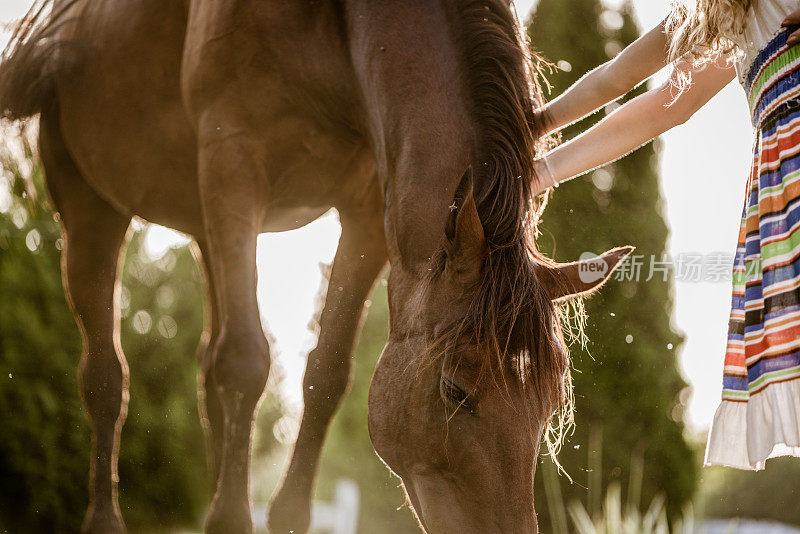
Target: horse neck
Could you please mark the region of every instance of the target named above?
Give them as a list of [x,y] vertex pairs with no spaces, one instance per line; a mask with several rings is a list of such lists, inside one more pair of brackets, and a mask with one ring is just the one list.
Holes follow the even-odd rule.
[[353,66],[365,101],[366,131],[374,152],[377,170],[385,195],[385,228],[391,268],[389,285],[392,331],[406,331],[419,311],[418,293],[421,283],[431,265],[431,260],[442,245],[445,224],[457,185],[474,158],[476,125],[471,113],[468,93],[464,85],[460,54],[445,4],[411,0],[392,4],[390,8],[372,0],[354,0],[348,3],[349,35]]
[[412,277],[421,276],[427,268],[428,260],[440,246],[446,219],[458,181],[473,161],[475,129],[460,71],[459,55],[444,5],[414,0],[385,6],[371,0],[356,0],[348,3],[351,54],[355,72],[364,96],[367,134],[375,155],[377,169],[385,194],[387,240],[393,269],[400,267]]

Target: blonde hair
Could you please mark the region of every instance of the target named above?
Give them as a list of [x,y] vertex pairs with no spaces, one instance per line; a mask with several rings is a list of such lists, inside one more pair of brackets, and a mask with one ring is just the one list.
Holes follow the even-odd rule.
[[673,0],[671,12],[666,22],[665,28],[669,38],[668,55],[670,62],[674,63],[686,56],[696,65],[703,64],[734,52],[741,48],[747,13],[753,7],[757,0]]

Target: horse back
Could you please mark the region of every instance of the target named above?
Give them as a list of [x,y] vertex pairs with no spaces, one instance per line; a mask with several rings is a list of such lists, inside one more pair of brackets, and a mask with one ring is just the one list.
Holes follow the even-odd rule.
[[85,179],[100,195],[121,212],[142,217],[192,233],[199,231],[198,221],[200,216],[196,191],[194,134],[184,112],[178,80],[187,18],[187,8],[179,2],[160,2],[156,0],[130,0],[123,2],[92,2],[81,0],[71,3],[56,31],[55,39],[63,44],[72,56],[70,68],[59,73],[54,82],[54,94],[63,141]]
[[[58,42],[73,43],[76,54],[69,69],[57,73],[53,92],[64,142],[89,185],[120,211],[194,234],[203,231],[197,181],[198,140],[195,110],[206,110],[224,100],[224,113],[241,118],[242,130],[268,167],[268,219],[264,227],[280,230],[278,219],[293,219],[292,211],[308,213],[375,195],[369,191],[375,167],[360,128],[363,116],[359,92],[352,77],[339,2],[249,1],[215,2],[195,0],[188,9],[186,3],[155,0],[128,0],[124,2],[92,2],[81,0],[69,4],[57,32]],[[206,9],[218,10],[211,19],[198,16]]]

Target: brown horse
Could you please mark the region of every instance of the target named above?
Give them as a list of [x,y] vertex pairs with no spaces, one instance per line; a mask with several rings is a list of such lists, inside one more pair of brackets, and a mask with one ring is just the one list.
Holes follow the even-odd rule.
[[538,216],[530,191],[532,161],[539,142],[537,108],[542,98],[512,5],[502,0],[228,0],[43,1],[19,28],[0,68],[0,112],[11,120],[40,114],[40,152],[53,202],[61,216],[66,246],[62,261],[65,287],[85,343],[80,366],[81,389],[92,427],[90,506],[82,528],[88,533],[124,532],[116,495],[119,436],[126,415],[128,368],[119,341],[116,280],[133,215],[186,232],[197,240],[207,273],[211,314],[210,343],[201,351],[200,394],[217,487],[206,523],[208,533],[252,532],[248,487],[253,418],[270,370],[269,350],[261,328],[256,298],[256,235],[300,227],[334,206],[340,214],[342,234],[330,277],[318,344],[309,356],[304,382],[305,411],[291,461],[271,504],[269,527],[274,533],[306,532],[315,477],[326,429],[350,381],[350,360],[365,300],[388,259],[391,334],[374,374],[369,401],[369,427],[376,452],[401,479],[422,527],[430,533],[537,532],[532,480],[544,428],[569,393],[568,364],[555,301],[595,290],[631,248],[614,249],[598,260],[605,275],[581,282],[582,263],[555,265],[534,250],[533,231]]

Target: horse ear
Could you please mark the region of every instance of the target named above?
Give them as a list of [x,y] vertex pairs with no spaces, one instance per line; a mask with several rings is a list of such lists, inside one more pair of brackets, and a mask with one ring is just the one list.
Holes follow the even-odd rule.
[[462,281],[470,281],[475,279],[480,273],[486,252],[486,246],[484,230],[479,217],[473,193],[473,178],[472,169],[468,168],[461,180],[454,195],[453,201],[449,207],[450,211],[445,229],[446,270]]
[[611,249],[600,256],[588,253],[584,254],[579,261],[570,263],[549,265],[538,265],[537,272],[540,280],[544,285],[551,299],[556,300],[568,299],[580,296],[585,296],[599,289],[611,276],[614,271],[633,251],[636,247],[628,246]]

